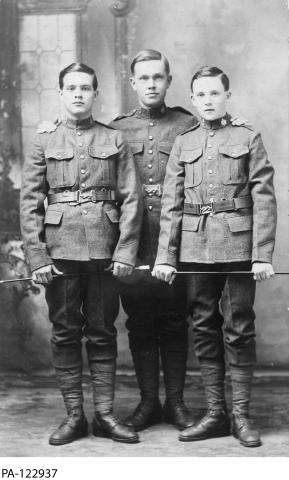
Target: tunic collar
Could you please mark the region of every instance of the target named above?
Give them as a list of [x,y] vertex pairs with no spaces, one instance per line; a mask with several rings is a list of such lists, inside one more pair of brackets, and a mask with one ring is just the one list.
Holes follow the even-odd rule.
[[229,114],[227,112],[223,117],[212,121],[210,121],[203,119],[201,121],[201,126],[205,129],[214,129],[212,130],[224,128],[226,126],[231,123],[231,118]]
[[94,125],[94,121],[92,117],[93,116],[91,116],[81,120],[76,120],[69,118],[65,118],[63,121],[64,124],[68,127],[74,129],[87,129],[93,126]]
[[161,118],[165,113],[167,109],[166,105],[164,104],[159,107],[156,108],[146,109],[142,107],[136,110],[136,114],[138,118],[148,118],[146,119],[155,118]]

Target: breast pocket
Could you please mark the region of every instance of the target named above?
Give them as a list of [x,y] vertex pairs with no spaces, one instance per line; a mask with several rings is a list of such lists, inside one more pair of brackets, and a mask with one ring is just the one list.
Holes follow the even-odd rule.
[[184,184],[185,188],[194,187],[202,183],[203,175],[203,166],[202,155],[203,151],[202,147],[198,147],[191,150],[182,150],[180,160],[184,163],[185,169],[185,179]]
[[109,185],[114,184],[116,180],[116,161],[119,151],[117,147],[113,145],[112,146],[107,145],[103,146],[91,146],[88,148],[91,177],[91,183],[97,186],[99,182],[102,184]]
[[248,145],[237,144],[235,145],[223,145],[219,147],[220,159],[220,167],[222,182],[225,184],[234,184],[245,183],[248,178],[248,169],[247,162],[249,150]]
[[74,185],[76,180],[75,164],[74,157],[74,152],[72,148],[60,148],[55,147],[45,150],[45,157],[47,165],[47,179],[49,184],[51,188],[66,187],[70,187]]
[[170,154],[172,149],[173,143],[169,142],[159,142],[158,147],[158,168],[160,173],[164,175],[165,175],[166,167],[169,157]]

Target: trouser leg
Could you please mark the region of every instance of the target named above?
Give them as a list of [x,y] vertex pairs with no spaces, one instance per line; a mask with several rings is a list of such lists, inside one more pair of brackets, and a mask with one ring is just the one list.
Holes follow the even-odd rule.
[[[49,317],[52,324],[52,336],[51,340],[53,363],[60,388],[68,413],[75,407],[82,407],[83,402],[82,383],[82,360],[81,345],[83,322],[83,318],[81,313],[82,291],[82,285],[79,277],[62,277],[55,279],[46,288],[46,298],[49,310]],[[65,273],[78,270],[78,262],[59,261],[54,263]]]
[[84,296],[83,309],[85,320],[84,334],[87,340],[86,345],[89,366],[92,378],[94,406],[96,412],[103,413],[111,412],[113,407],[117,349],[116,340],[116,330],[114,325],[119,309],[119,301],[115,281],[113,277],[107,273],[102,273],[107,263],[100,261],[95,261],[89,263],[86,267],[86,272],[90,275],[84,277],[86,294]]

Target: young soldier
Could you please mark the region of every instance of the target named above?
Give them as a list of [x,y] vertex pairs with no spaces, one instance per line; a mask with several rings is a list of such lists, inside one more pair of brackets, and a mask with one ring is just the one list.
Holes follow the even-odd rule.
[[[201,118],[201,122],[177,138],[168,164],[163,196],[160,237],[155,269],[153,275],[171,284],[177,261],[183,262],[184,268],[189,271],[209,271],[213,273],[191,275],[188,280],[189,308],[193,323],[195,348],[200,365],[207,399],[208,409],[206,416],[195,425],[185,430],[178,438],[182,441],[193,441],[230,434],[230,425],[224,395],[225,366],[224,351],[225,346],[231,375],[233,406],[232,431],[244,446],[255,447],[261,444],[259,433],[249,423],[249,405],[252,375],[255,361],[255,345],[254,312],[255,282],[270,278],[274,273],[271,263],[276,229],[276,204],[273,185],[273,169],[269,161],[260,135],[247,126],[233,126],[227,111],[227,104],[230,97],[229,80],[226,74],[216,67],[204,67],[193,76],[191,99]],[[224,320],[219,310],[219,301],[226,285],[226,314]],[[254,273],[235,274],[230,271],[241,271]],[[215,275],[215,271],[222,271],[223,275]]]
[[[83,410],[81,338],[85,335],[88,360],[92,378],[95,412],[93,427],[94,435],[108,437],[120,442],[135,443],[139,438],[129,427],[122,425],[112,412],[114,391],[116,351],[116,333],[114,322],[120,307],[114,278],[106,270],[112,262],[112,274],[118,277],[131,273],[136,257],[141,216],[141,205],[133,158],[128,146],[123,140],[121,133],[92,119],[92,106],[97,94],[97,81],[94,70],[83,64],[74,63],[60,72],[59,79],[60,95],[66,116],[65,120],[57,123],[49,133],[43,131],[38,133],[24,164],[21,198],[21,220],[24,243],[31,267],[33,280],[46,286],[46,296],[52,328],[52,346],[53,360],[68,416],[48,440],[51,445],[62,445],[87,435],[87,422]],[[45,212],[44,204],[46,199],[48,206]],[[63,278],[60,274],[72,274]],[[53,274],[60,275],[53,279]]]
[[[129,317],[126,324],[129,331],[129,342],[141,395],[141,402],[125,422],[139,431],[161,420],[163,412],[165,421],[173,424],[181,430],[192,424],[192,419],[183,401],[183,392],[185,379],[188,343],[185,290],[182,278],[178,278],[173,285],[167,285],[152,278],[150,274],[142,274],[135,285],[131,285],[121,297],[124,309]],[[196,124],[198,120],[191,113],[180,107],[166,107],[165,97],[172,80],[168,60],[160,52],[153,50],[145,50],[139,52],[132,62],[130,83],[137,95],[139,108],[117,118],[112,125],[124,133],[132,149],[140,177],[144,199],[144,212],[140,246],[138,254],[139,263],[153,265],[156,256],[158,240],[162,190],[168,158],[176,136]],[[166,399],[163,411],[159,399],[159,357],[161,357],[166,394]]]

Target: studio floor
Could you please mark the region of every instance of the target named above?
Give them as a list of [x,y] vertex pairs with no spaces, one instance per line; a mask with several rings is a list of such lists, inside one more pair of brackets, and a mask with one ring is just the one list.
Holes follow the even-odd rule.
[[[48,437],[55,427],[63,420],[64,408],[53,375],[29,376],[22,374],[1,374],[0,397],[0,457],[125,457],[129,456],[140,457],[206,457],[224,456],[229,457],[260,457],[289,456],[289,375],[285,372],[272,372],[272,374],[257,372],[254,382],[251,415],[261,432],[263,445],[258,448],[243,448],[233,436],[197,442],[183,443],[178,440],[178,432],[173,426],[163,423],[140,432],[140,443],[131,445],[114,442],[108,439],[97,438],[91,435],[85,438],[65,446],[53,447],[48,444]],[[125,417],[136,405],[139,399],[134,375],[122,375],[117,378],[115,410],[120,417]],[[206,408],[200,376],[196,374],[190,374],[187,379],[186,390],[186,401],[194,417],[198,418]],[[88,377],[84,377],[85,411],[90,422],[93,415],[91,387]],[[228,403],[230,406],[230,391],[229,386],[227,390]],[[164,399],[163,390],[160,397]]]

